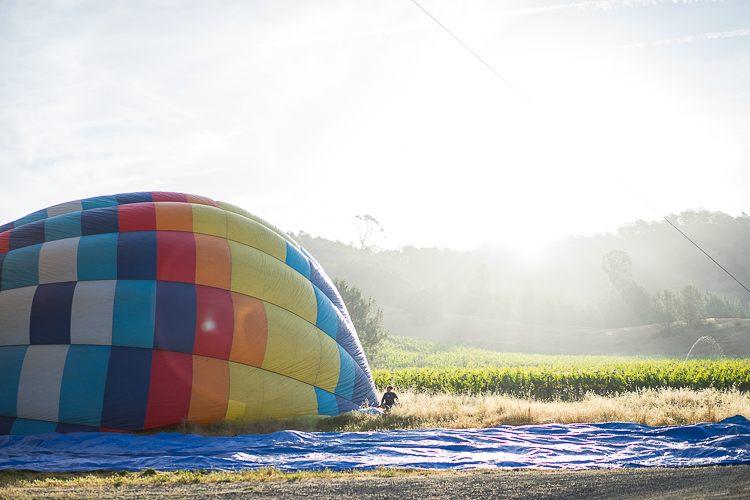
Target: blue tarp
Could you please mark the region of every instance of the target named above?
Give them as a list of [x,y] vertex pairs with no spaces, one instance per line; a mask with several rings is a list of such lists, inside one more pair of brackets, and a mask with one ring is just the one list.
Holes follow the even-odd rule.
[[273,467],[286,471],[322,469],[341,470],[386,467],[457,470],[513,468],[524,469],[576,469],[632,467],[677,467],[750,463],[750,421],[739,415],[718,423],[665,427],[651,427],[627,423],[547,425],[456,430],[408,430],[359,433],[307,433],[292,431],[234,437],[204,437],[172,433],[141,437],[132,435],[100,433],[45,434],[0,437],[0,470],[70,471],[111,470],[137,471],[152,468],[158,470],[202,469],[235,470]]

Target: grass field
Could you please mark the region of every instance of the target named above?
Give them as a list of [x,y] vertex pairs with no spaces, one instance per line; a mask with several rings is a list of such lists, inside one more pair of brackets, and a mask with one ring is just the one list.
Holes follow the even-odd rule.
[[746,358],[693,358],[689,359],[609,356],[586,356],[503,353],[418,340],[401,337],[391,337],[373,364],[373,374],[376,386],[383,387],[390,384],[403,389],[460,394],[496,393],[550,400],[577,400],[592,392],[605,395],[651,388],[704,389],[708,388],[750,390],[750,361]]
[[[274,469],[263,469],[232,472],[226,471],[177,471],[171,472],[148,469],[140,472],[110,471],[102,471],[71,473],[48,473],[25,471],[0,471],[0,500],[36,499],[38,494],[52,488],[64,490],[54,498],[96,498],[102,489],[132,486],[170,486],[219,483],[289,481],[361,477],[383,477],[414,476],[446,474],[438,471],[381,468],[373,470],[336,472],[328,470],[314,471],[284,472]],[[253,492],[253,485],[244,489],[248,494]],[[129,494],[123,494],[122,498],[135,498]],[[153,496],[154,491],[146,491]]]

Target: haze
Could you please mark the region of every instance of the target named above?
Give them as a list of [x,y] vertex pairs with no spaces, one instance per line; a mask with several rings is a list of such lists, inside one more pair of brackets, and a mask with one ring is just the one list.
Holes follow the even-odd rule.
[[286,229],[350,243],[357,238],[354,216],[369,213],[385,227],[380,247],[429,246],[463,249],[498,243],[529,249],[564,236],[611,231],[629,222],[700,207],[736,216],[747,209],[750,165],[750,3],[742,0],[710,1],[612,0],[574,2],[558,1],[420,0],[420,4],[514,86],[504,83],[409,0],[353,1],[160,1],[98,2],[85,0],[5,2],[0,9],[0,224],[60,202],[104,194],[157,190],[195,193],[236,204]]

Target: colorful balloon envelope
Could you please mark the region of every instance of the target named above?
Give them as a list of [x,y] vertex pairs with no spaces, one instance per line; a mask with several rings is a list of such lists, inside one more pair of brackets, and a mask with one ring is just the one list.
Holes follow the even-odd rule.
[[289,236],[267,222],[235,206],[199,196],[158,192],[142,192],[92,198],[52,206],[0,227],[0,434],[144,429],[189,422],[204,424],[225,420],[248,420],[313,415],[337,415],[377,401],[370,369],[343,301],[321,266]]

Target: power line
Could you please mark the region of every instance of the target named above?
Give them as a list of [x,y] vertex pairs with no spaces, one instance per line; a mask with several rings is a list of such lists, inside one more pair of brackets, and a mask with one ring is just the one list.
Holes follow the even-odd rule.
[[410,0],[445,31],[449,34],[481,62],[506,84],[525,100],[533,106],[534,104],[509,82],[502,76],[489,64],[477,54],[441,23],[425,9],[415,0]]
[[669,224],[687,239],[694,245],[718,266],[741,286],[750,294],[750,290],[712,257],[697,244],[691,239],[668,219],[665,217],[663,217]]
[[676,230],[689,241],[719,267],[743,288],[750,294],[750,289],[749,289],[710,255],[697,244],[682,231],[665,216],[660,213],[654,206],[641,196],[639,196],[641,200],[648,204],[651,208],[655,212],[661,217],[671,226]]

